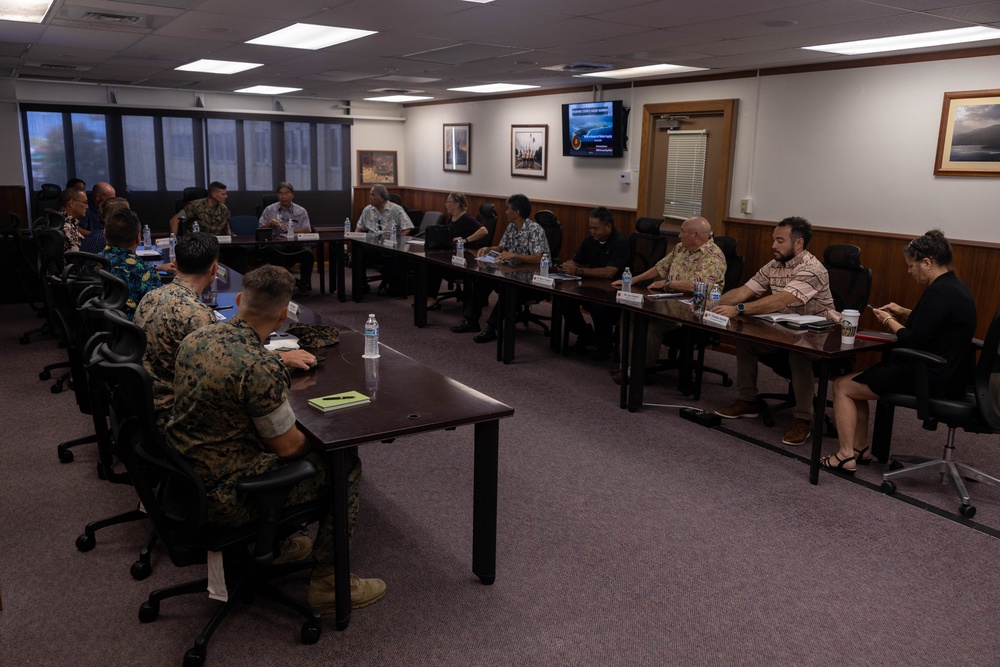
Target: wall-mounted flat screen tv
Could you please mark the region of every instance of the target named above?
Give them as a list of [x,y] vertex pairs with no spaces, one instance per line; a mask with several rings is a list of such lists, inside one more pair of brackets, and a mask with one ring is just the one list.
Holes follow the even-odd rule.
[[620,100],[610,101],[563,104],[562,108],[563,142],[563,156],[600,157],[622,157],[626,144],[627,111]]

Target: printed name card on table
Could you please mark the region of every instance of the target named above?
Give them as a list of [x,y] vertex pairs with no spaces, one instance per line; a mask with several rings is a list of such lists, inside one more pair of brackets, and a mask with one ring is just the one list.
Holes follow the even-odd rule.
[[363,241],[367,239],[368,233],[361,231],[363,232],[353,232],[345,233],[344,235],[346,239],[359,240]]
[[542,276],[538,274],[534,274],[532,277],[532,283],[535,285],[548,288],[553,288],[555,285],[555,278],[547,276]]
[[291,300],[288,305],[288,317],[298,322],[299,308],[299,304]]
[[619,290],[616,294],[616,302],[618,303],[642,307],[644,303],[644,297],[642,293],[626,292]]
[[725,328],[729,326],[730,318],[720,314],[710,311],[705,311],[703,318],[703,322]]
[[230,244],[232,241],[232,237],[229,235],[218,235],[216,238],[220,244]]
[[228,277],[228,273],[227,269],[223,266],[219,265],[217,269],[216,275],[216,279],[222,282],[226,282]]
[[155,244],[156,248],[161,249],[165,249],[169,247],[170,242],[170,238],[162,238],[160,239],[156,239]]
[[452,256],[451,263],[458,266],[465,267],[467,266],[467,261],[465,256]]
[[319,241],[319,233],[314,232],[310,233],[297,233],[297,240],[302,241]]

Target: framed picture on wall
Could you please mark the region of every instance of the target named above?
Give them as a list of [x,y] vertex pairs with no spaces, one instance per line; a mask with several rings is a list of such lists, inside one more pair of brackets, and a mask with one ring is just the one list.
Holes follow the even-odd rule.
[[547,178],[547,163],[548,159],[547,146],[548,125],[511,125],[511,175],[541,178]]
[[397,151],[357,150],[359,185],[372,185],[376,184],[389,185],[397,185],[398,172],[397,165]]
[[471,170],[471,123],[443,125],[444,136],[443,141],[443,167],[444,171],[464,172],[468,174]]
[[945,92],[938,142],[934,174],[957,176],[1000,176],[1000,90],[980,90],[982,91]]

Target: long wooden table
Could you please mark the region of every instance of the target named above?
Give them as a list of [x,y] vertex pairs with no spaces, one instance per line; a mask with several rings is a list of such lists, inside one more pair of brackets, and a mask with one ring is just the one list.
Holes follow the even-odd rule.
[[326,294],[327,276],[326,257],[329,252],[331,265],[330,270],[330,284],[331,290],[336,289],[338,300],[342,302],[346,302],[345,269],[345,237],[343,229],[332,228],[317,231],[319,237],[319,241],[308,241],[290,240],[283,236],[276,233],[270,241],[258,241],[255,235],[232,235],[229,245],[252,246],[260,246],[296,244],[307,244],[315,243],[317,252],[316,262],[319,274],[320,284],[320,294]]

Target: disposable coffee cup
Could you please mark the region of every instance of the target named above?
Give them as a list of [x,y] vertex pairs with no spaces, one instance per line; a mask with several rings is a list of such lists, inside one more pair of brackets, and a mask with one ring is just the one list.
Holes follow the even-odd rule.
[[849,309],[841,312],[841,341],[842,345],[854,345],[856,338],[857,330],[860,314],[857,310]]

